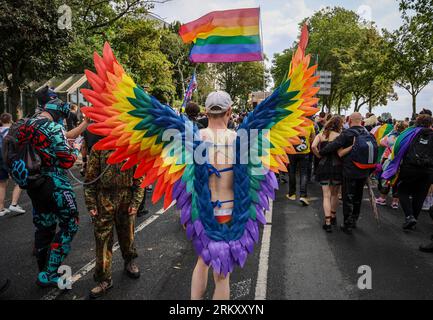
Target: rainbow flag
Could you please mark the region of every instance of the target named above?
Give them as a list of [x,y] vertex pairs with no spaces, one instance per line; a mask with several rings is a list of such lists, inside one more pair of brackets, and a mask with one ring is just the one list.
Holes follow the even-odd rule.
[[182,111],[186,106],[191,100],[194,92],[198,86],[196,76],[196,72],[194,71],[193,75],[187,89],[185,93],[185,95],[181,108]]
[[372,129],[371,134],[373,134],[375,138],[378,145],[378,155],[377,162],[380,163],[382,159],[382,157],[386,149],[386,148],[381,146],[380,144],[382,139],[392,131],[394,127],[390,124],[384,124],[381,126],[376,126],[376,127]]
[[260,34],[260,8],[252,8],[250,9],[243,9],[220,11],[212,12],[192,22],[185,24],[180,27],[179,33],[184,43],[194,43],[190,53],[190,61],[194,63],[212,63],[235,62],[263,61],[262,48]]

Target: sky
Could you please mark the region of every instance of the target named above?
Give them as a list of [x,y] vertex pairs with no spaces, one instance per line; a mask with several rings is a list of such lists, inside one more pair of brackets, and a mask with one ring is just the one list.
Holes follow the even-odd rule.
[[[176,20],[186,23],[194,20],[211,11],[255,7],[261,7],[263,45],[265,54],[270,58],[268,65],[270,67],[273,55],[291,46],[298,36],[299,30],[298,25],[303,19],[312,15],[316,11],[328,6],[340,6],[357,12],[365,19],[374,21],[380,29],[385,28],[391,31],[397,29],[401,23],[400,13],[398,9],[398,0],[269,0],[172,0],[166,3],[157,4],[153,12],[168,22],[172,22]],[[411,115],[412,111],[412,98],[405,89],[395,87],[395,89],[399,97],[398,101],[389,101],[387,106],[374,108],[374,112],[379,115],[385,112],[390,112],[394,118],[402,119]],[[425,107],[433,110],[433,82],[421,92],[417,99],[418,111]],[[366,109],[360,110],[365,113]]]

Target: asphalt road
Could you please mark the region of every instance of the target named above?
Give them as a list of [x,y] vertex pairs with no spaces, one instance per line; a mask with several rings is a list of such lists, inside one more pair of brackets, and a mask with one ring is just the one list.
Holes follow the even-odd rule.
[[[250,300],[260,295],[255,289],[266,290],[266,299],[433,299],[433,255],[419,252],[417,247],[428,240],[433,230],[431,221],[427,214],[422,215],[416,231],[408,233],[402,232],[403,212],[380,207],[381,223],[379,228],[372,216],[370,205],[366,198],[358,228],[351,237],[336,229],[333,234],[325,234],[322,228],[322,216],[319,187],[314,184],[310,185],[311,206],[306,208],[295,202],[289,202],[284,196],[288,185],[283,184],[277,194],[268,228],[271,233],[268,256],[264,254],[260,260],[261,247],[269,244],[260,242],[243,270],[237,269],[231,276],[231,298],[237,300]],[[139,256],[137,261],[143,274],[139,280],[131,280],[123,273],[123,264],[119,250],[114,253],[113,272],[114,287],[104,299],[150,299],[189,300],[191,275],[196,259],[191,244],[186,240],[185,233],[179,222],[179,215],[172,208],[162,214],[160,205],[149,205],[150,214],[137,220],[136,244]],[[35,284],[37,269],[35,260],[32,255],[33,233],[30,201],[24,192],[20,204],[28,211],[26,215],[16,216],[10,215],[0,219],[0,274],[12,280],[11,287],[0,299],[87,299],[88,291],[93,287],[92,266],[94,255],[93,228],[85,210],[82,189],[78,183],[75,187],[80,211],[80,229],[72,244],[72,252],[65,261],[78,279],[67,293],[51,289],[40,289]],[[370,266],[372,273],[372,290],[360,290],[357,285],[359,277],[358,268],[364,265]],[[211,298],[211,280],[206,298]],[[341,206],[338,214],[341,221]]]

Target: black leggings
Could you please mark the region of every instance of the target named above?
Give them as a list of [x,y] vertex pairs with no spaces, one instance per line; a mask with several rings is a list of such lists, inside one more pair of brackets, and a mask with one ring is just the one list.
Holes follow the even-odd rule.
[[422,209],[424,201],[428,195],[429,189],[432,183],[431,177],[429,174],[421,173],[423,174],[401,171],[398,184],[398,192],[401,206],[403,210],[406,217],[414,216],[417,219]]

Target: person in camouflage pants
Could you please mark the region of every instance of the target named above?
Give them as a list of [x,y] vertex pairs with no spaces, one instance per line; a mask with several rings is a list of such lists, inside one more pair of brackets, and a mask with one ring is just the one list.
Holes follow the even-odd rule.
[[89,157],[86,172],[86,183],[91,182],[101,176],[96,182],[86,185],[84,191],[86,205],[93,220],[96,245],[96,264],[94,278],[98,285],[90,291],[90,298],[98,298],[105,294],[112,286],[112,276],[111,272],[113,239],[113,228],[116,227],[119,244],[125,264],[125,271],[129,277],[136,279],[140,276],[140,272],[133,260],[138,256],[134,244],[134,231],[136,214],[144,195],[144,190],[140,186],[142,179],[134,179],[134,168],[121,172],[122,164],[110,165],[106,163],[111,151],[102,151],[92,150]]

